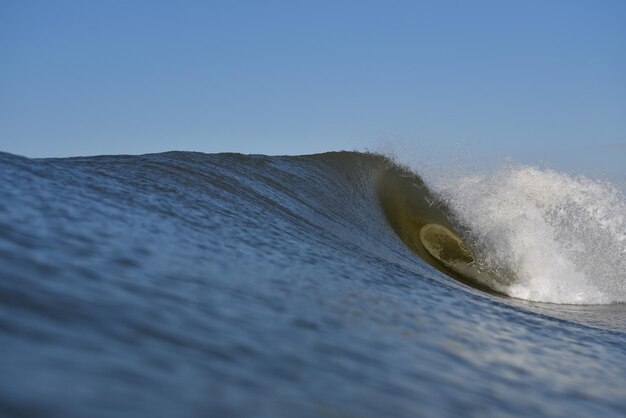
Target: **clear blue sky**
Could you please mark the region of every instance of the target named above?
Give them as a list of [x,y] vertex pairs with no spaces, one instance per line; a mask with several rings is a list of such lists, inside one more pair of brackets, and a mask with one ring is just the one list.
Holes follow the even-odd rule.
[[436,144],[489,156],[510,154],[515,158],[553,160],[562,165],[581,165],[582,169],[610,167],[615,171],[626,165],[626,0],[553,1],[319,1],[56,1],[0,0],[0,150],[32,157],[155,152],[169,150],[279,154],[299,154],[341,149],[376,149],[381,143],[399,141],[418,151]]

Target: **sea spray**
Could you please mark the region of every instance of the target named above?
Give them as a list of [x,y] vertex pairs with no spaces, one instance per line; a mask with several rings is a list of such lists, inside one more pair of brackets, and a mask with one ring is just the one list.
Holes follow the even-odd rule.
[[465,228],[465,238],[474,249],[480,267],[513,280],[497,289],[517,298],[546,302],[576,304],[606,304],[626,301],[626,202],[622,193],[611,183],[535,167],[511,165],[488,174],[431,177],[429,184],[452,211],[458,223]]

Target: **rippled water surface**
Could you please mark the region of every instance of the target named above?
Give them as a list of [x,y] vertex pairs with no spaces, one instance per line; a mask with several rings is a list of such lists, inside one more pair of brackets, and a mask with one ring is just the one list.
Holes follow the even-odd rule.
[[422,259],[411,246],[411,220],[403,215],[391,220],[390,205],[407,204],[403,190],[424,188],[419,178],[394,167],[385,158],[355,153],[338,153],[296,157],[245,156],[233,154],[168,153],[151,155],[32,160],[0,153],[0,414],[4,416],[85,417],[261,416],[338,417],[495,416],[623,416],[626,410],[626,309],[623,303],[600,305],[559,305],[515,299],[467,285],[449,275],[432,260]]

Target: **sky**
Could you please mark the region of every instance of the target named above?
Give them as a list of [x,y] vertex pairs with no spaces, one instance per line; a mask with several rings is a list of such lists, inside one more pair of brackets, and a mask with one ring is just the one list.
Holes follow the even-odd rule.
[[456,1],[295,1],[114,1],[62,1],[0,0],[0,151],[32,157],[57,157],[102,154],[135,154],[173,150],[275,154],[302,154],[338,150],[409,149],[413,154],[460,153],[487,160],[508,156],[523,162],[542,162],[565,168],[626,174],[626,0]]

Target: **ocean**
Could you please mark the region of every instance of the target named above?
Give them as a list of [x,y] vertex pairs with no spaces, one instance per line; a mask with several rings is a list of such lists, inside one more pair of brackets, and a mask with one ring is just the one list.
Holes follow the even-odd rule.
[[621,191],[607,182],[529,166],[509,166],[488,174],[423,176],[383,156],[348,151],[302,156],[276,156],[173,152],[150,155],[39,159],[0,154],[0,417],[299,417],[540,416],[555,417],[626,416],[626,203]]

